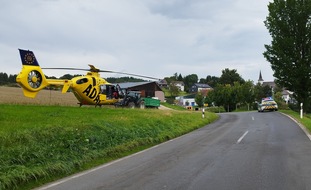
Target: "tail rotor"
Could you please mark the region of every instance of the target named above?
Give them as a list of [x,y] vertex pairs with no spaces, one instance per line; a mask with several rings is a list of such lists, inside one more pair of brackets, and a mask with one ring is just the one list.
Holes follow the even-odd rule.
[[28,82],[29,86],[33,88],[34,89],[36,89],[40,87],[42,83],[42,77],[41,73],[36,70],[32,70],[34,71],[29,72],[28,77]]

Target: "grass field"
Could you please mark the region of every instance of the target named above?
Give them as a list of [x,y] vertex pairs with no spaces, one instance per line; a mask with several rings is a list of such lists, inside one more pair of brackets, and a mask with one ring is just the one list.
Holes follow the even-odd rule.
[[22,94],[22,90],[18,88],[11,88],[1,87],[0,118],[0,189],[29,189],[52,180],[98,165],[143,149],[176,137],[203,126],[217,119],[216,115],[208,112],[202,120],[200,112],[146,109],[119,109],[108,107],[97,108],[93,107],[78,107],[76,101],[71,93],[62,94],[54,91],[41,91],[36,99],[25,99]]
[[73,94],[73,93],[68,92],[68,93],[63,94],[59,91],[51,90],[43,90],[39,92],[36,98],[28,98],[23,95],[23,93],[22,88],[0,86],[0,104],[6,103],[11,104],[24,104],[30,105],[28,104],[39,105],[52,105],[73,106],[77,106],[78,102]]

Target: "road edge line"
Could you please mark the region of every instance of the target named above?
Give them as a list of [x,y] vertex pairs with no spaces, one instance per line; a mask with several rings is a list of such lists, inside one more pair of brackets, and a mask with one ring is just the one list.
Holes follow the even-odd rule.
[[278,112],[288,117],[296,123],[303,131],[309,139],[311,142],[311,135],[307,128],[301,123],[291,116],[281,112]]

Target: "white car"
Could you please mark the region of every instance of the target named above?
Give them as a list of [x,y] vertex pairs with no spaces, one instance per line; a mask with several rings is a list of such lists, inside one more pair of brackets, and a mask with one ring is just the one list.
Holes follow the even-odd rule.
[[258,112],[271,111],[276,111],[278,110],[278,106],[276,102],[270,97],[268,98],[263,98],[260,104],[258,104]]

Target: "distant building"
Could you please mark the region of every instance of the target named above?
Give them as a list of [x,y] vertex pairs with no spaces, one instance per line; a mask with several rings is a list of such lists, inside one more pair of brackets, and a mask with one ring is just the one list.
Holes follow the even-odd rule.
[[[273,81],[264,81],[262,77],[261,71],[260,70],[258,82],[259,83],[263,86],[269,86],[271,89],[275,89],[277,86],[275,82]],[[291,97],[293,93],[294,92],[288,91],[290,90],[283,89],[282,94],[282,98],[286,103],[287,104],[294,101]]]
[[172,82],[171,83],[171,84],[177,87],[180,91],[184,91],[184,88],[185,86],[183,81],[174,81]]
[[271,88],[275,89],[276,87],[276,85],[274,81],[268,81],[266,82],[262,82],[262,86],[269,86]]
[[195,101],[195,94],[190,94],[192,95],[182,96],[176,97],[175,99],[178,103],[179,105],[184,106],[197,106],[197,105]]
[[276,86],[275,82],[273,81],[264,81],[260,70],[258,82],[259,83],[263,86],[269,86],[269,87],[274,89]]
[[161,87],[168,87],[168,84],[166,80],[164,79],[160,79],[162,80],[157,81],[158,86]]
[[194,84],[193,84],[189,90],[189,92],[194,93],[196,93],[202,91],[207,91],[212,90],[212,87],[207,84],[196,83]]
[[261,71],[260,70],[259,76],[258,83],[263,84],[263,80],[264,81],[262,77]]
[[119,83],[119,85],[122,90],[139,91],[141,92],[141,96],[144,97],[155,97],[158,99],[162,101],[164,101],[164,93],[157,83],[158,82],[127,82],[125,83]]
[[293,92],[287,90],[283,90],[282,93],[282,97],[286,103],[286,104],[291,103],[293,103],[293,98],[291,97],[293,94]]

